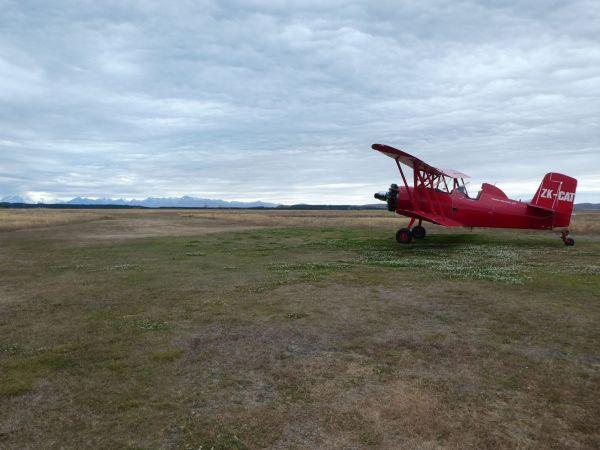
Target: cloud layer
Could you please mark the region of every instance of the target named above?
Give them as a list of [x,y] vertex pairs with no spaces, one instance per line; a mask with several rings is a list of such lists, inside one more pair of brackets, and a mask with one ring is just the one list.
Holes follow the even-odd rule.
[[37,198],[178,196],[182,195],[272,202],[372,203],[372,193],[398,180],[392,161],[369,149],[374,141],[398,146],[437,166],[454,168],[475,175],[474,182],[492,181],[512,195],[525,198],[533,194],[545,172],[561,171],[579,179],[577,201],[600,201],[600,3],[594,1],[546,2],[460,2],[435,0],[415,2],[279,1],[79,2],[0,1],[0,190],[0,195],[19,194]]

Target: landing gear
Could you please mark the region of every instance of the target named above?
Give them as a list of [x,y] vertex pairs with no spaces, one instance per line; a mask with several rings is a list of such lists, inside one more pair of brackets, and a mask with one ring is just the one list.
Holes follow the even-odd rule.
[[561,238],[566,246],[573,246],[575,243],[574,239],[569,236],[569,231],[567,230],[563,230],[565,231],[561,231]]
[[421,225],[422,221],[420,219],[418,225],[414,226],[415,218],[411,218],[407,228],[402,228],[398,230],[396,234],[396,238],[397,242],[402,244],[406,244],[410,243],[413,237],[416,239],[423,239],[426,234],[425,228]]
[[407,244],[411,242],[413,236],[409,228],[402,228],[398,230],[396,234],[396,238],[397,242],[403,244]]
[[423,239],[426,235],[426,231],[424,227],[420,225],[419,225],[412,227],[412,236],[416,239]]

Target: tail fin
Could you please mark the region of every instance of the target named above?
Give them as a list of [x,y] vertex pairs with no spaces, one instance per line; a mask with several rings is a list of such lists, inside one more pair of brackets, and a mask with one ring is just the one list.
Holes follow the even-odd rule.
[[552,211],[558,214],[570,216],[572,212],[577,184],[577,180],[569,176],[557,173],[547,173],[541,183],[530,204],[537,207]]

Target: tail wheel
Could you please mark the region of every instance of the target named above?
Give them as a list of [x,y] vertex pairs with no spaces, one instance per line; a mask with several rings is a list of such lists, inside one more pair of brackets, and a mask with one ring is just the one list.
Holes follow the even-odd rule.
[[397,242],[403,244],[407,244],[411,242],[413,236],[409,228],[402,228],[398,230],[396,234],[396,238]]
[[561,238],[566,246],[572,246],[576,243],[575,242],[573,238],[569,236],[569,230],[562,230],[561,233]]
[[423,239],[426,235],[426,231],[424,227],[420,225],[418,225],[412,228],[412,236],[416,239]]

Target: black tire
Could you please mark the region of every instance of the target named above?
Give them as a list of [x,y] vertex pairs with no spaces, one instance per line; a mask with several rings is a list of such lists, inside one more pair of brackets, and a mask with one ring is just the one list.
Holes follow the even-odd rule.
[[419,225],[412,227],[412,236],[416,239],[423,239],[426,235],[426,231],[424,227],[420,225]]
[[403,244],[407,244],[411,242],[412,238],[412,234],[409,228],[402,228],[398,230],[396,234],[396,238],[397,242]]
[[564,242],[566,246],[573,246],[575,243],[574,239],[569,237],[565,238]]

